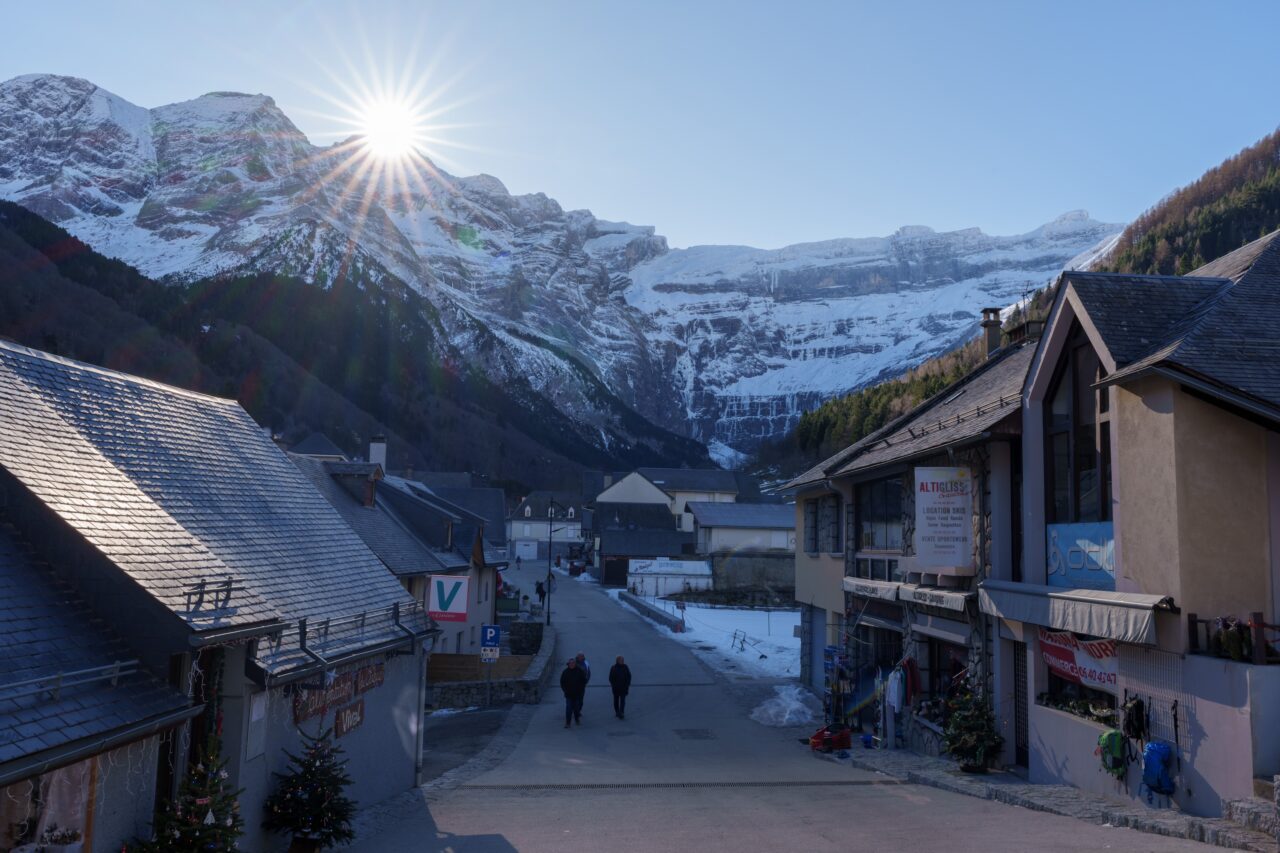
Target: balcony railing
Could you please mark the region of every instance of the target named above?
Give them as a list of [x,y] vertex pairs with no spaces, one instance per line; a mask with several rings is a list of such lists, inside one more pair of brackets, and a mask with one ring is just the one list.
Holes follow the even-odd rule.
[[1262,612],[1253,612],[1247,622],[1225,619],[1204,619],[1193,613],[1187,614],[1188,626],[1189,648],[1190,653],[1208,655],[1261,665],[1280,664],[1280,652],[1272,645],[1280,636],[1280,625],[1266,623]]

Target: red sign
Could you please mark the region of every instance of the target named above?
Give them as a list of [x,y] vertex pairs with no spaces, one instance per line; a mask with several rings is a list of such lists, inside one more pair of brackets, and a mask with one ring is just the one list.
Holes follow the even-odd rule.
[[1118,692],[1118,662],[1116,642],[1111,640],[1085,640],[1070,632],[1050,632],[1041,627],[1039,634],[1041,655],[1049,669],[1063,679],[1113,693]]
[[336,738],[340,738],[361,725],[364,720],[364,700],[361,699],[350,705],[339,709],[335,712],[334,729]]
[[302,689],[294,695],[293,706],[294,723],[300,723],[311,718],[324,715],[330,708],[350,702],[357,696],[382,685],[385,677],[385,664],[378,663],[337,674],[327,688],[322,690]]

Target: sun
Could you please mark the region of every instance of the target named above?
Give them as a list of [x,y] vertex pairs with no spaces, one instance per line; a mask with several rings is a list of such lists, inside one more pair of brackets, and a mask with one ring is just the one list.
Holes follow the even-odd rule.
[[372,156],[385,160],[399,160],[410,156],[420,147],[424,134],[424,120],[414,105],[404,100],[383,99],[369,102],[362,108],[359,123],[363,144]]

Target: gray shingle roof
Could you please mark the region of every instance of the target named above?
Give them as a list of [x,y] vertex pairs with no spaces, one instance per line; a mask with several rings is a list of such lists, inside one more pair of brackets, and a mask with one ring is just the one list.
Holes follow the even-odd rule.
[[636,469],[640,474],[660,488],[668,492],[679,491],[739,493],[739,486],[734,472],[720,469],[691,469],[646,467]]
[[858,452],[836,469],[835,474],[848,474],[936,452],[942,448],[978,438],[1005,419],[1019,414],[1022,387],[1035,350],[1031,342],[1007,348],[994,356],[975,371],[891,424],[888,429],[876,433],[861,443]]
[[505,495],[502,489],[492,488],[430,486],[433,493],[448,502],[469,512],[485,521],[485,540],[498,548],[506,546],[506,512]]
[[[363,472],[350,470],[354,463],[332,463],[295,455],[290,457],[295,464],[393,574],[401,577],[443,571],[446,566],[436,553],[410,533],[385,503],[368,508],[339,482],[337,477],[359,475]],[[365,476],[377,466],[365,462]]]
[[10,526],[0,519],[0,661],[0,764],[89,738],[102,738],[117,730],[155,719],[189,706],[187,698],[165,686],[147,671],[136,667],[114,685],[107,679],[63,687],[55,697],[49,692],[33,694],[15,684],[132,661],[134,655],[102,625],[97,623],[86,605],[71,590],[61,585],[48,567],[35,560]]
[[624,503],[607,503],[598,505],[591,517],[592,529],[599,531],[606,530],[646,529],[655,530],[675,530],[678,522],[666,504]]
[[606,530],[601,533],[601,553],[603,557],[677,557],[684,553],[685,546],[692,547],[695,541],[694,534],[672,530]]
[[[1068,279],[1077,290],[1091,320],[1098,324],[1095,314],[1104,318],[1100,331],[1119,368],[1107,381],[1119,382],[1152,368],[1168,368],[1260,403],[1280,416],[1280,336],[1276,331],[1276,318],[1280,316],[1280,232],[1273,232],[1182,277],[1157,277],[1146,290],[1136,295],[1123,293],[1126,282],[1118,277],[1100,278],[1094,287],[1078,285],[1072,273]],[[1144,316],[1143,325],[1154,329],[1152,334],[1136,335],[1117,328],[1108,319],[1123,313]],[[1153,333],[1162,325],[1162,334]]]
[[687,506],[699,526],[706,527],[777,529],[795,529],[795,506],[786,504],[758,504],[711,502],[689,502]]
[[[389,612],[394,603],[412,607],[413,601],[332,507],[235,401],[218,399],[0,342],[0,465],[155,598],[199,630],[281,619],[338,619],[368,611]],[[225,611],[187,613],[185,590],[196,580],[215,581],[230,575],[238,584]],[[371,645],[400,632],[389,624],[341,637],[333,631],[329,642],[348,650]]]
[[552,500],[557,506],[554,511],[554,518],[566,518],[568,509],[572,508],[576,519],[581,519],[583,507],[582,495],[568,491],[536,490],[531,492],[521,500],[512,514],[512,518],[523,518],[526,507],[532,509],[531,519],[547,519]]

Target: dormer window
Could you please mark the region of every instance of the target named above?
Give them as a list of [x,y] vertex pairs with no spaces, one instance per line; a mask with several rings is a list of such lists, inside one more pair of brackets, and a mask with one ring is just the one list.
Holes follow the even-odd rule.
[[570,507],[567,511],[567,517],[570,519],[574,518],[574,508]]
[[525,507],[524,516],[527,518],[531,517],[532,513],[532,508],[528,506]]

